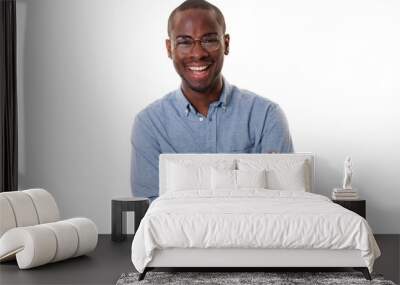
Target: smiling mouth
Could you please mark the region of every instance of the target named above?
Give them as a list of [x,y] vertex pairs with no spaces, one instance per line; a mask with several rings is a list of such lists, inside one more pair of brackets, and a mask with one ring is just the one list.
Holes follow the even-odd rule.
[[190,67],[189,65],[188,69],[190,69],[192,71],[202,71],[206,70],[209,66],[210,65],[205,65],[203,66],[192,66]]
[[212,64],[204,64],[206,65],[192,66],[187,66],[187,68],[191,74],[191,75],[197,79],[203,78],[207,76],[208,74],[209,69]]

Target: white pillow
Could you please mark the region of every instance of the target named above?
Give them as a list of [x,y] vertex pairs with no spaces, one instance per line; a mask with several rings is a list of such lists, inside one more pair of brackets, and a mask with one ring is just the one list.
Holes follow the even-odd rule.
[[266,169],[262,169],[260,170],[236,170],[237,180],[237,188],[267,188],[267,173]]
[[269,170],[267,175],[268,179],[268,189],[282,190],[305,191],[307,191],[307,185],[305,177],[305,167],[304,162],[301,163],[293,164],[289,167],[275,168]]
[[182,161],[174,162],[170,161],[167,165],[167,172],[166,187],[167,191],[181,191],[197,189],[206,190],[211,190],[211,168],[220,169],[234,169],[235,165],[235,161],[222,161],[218,160],[211,164],[199,163],[195,163],[191,161]]
[[235,190],[236,188],[236,170],[226,169],[218,169],[212,168],[211,171],[211,189],[213,190],[224,189]]
[[258,170],[252,170],[250,171],[240,170],[218,169],[212,168],[211,173],[211,186],[212,190],[238,190],[242,188],[266,188],[267,184],[266,169]]
[[183,191],[191,189],[205,189],[210,188],[210,184],[206,182],[210,180],[206,178],[209,176],[210,167],[201,167],[190,165],[186,166],[181,164],[171,163],[170,162],[168,171],[169,175],[167,180],[168,184],[168,190],[173,191]]
[[310,183],[308,178],[309,174],[308,166],[307,161],[301,160],[300,162],[299,160],[295,161],[287,159],[268,161],[262,160],[240,159],[238,161],[238,168],[241,170],[253,170],[267,169],[267,189],[281,190],[304,191],[310,191]]

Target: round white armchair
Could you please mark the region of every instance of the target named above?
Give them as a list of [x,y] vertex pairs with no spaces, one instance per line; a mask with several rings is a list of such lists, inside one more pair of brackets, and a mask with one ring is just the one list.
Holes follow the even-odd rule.
[[7,192],[0,193],[0,262],[16,259],[20,269],[27,269],[45,264],[83,255],[95,249],[98,239],[98,233],[96,225],[89,219],[85,218],[74,218],[66,220],[60,220],[58,207],[52,195],[44,189],[28,189],[30,190]]

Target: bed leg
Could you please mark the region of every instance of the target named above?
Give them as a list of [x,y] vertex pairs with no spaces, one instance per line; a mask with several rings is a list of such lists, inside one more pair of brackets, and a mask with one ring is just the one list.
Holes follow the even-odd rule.
[[353,269],[356,269],[354,270],[360,271],[362,272],[366,280],[372,280],[371,276],[367,267],[357,267]]
[[148,270],[146,267],[143,272],[139,274],[138,281],[140,281],[144,279],[146,274]]

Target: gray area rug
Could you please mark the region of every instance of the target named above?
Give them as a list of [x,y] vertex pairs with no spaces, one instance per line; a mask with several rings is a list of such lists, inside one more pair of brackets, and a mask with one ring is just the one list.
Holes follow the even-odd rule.
[[382,275],[372,275],[373,281],[366,280],[361,272],[148,272],[144,280],[138,281],[139,273],[123,273],[115,285],[136,285],[155,284],[159,285],[168,284],[174,285],[195,284],[211,284],[215,285],[250,284],[284,285],[301,284],[327,284],[331,285],[362,284],[396,285],[391,281],[383,279]]

